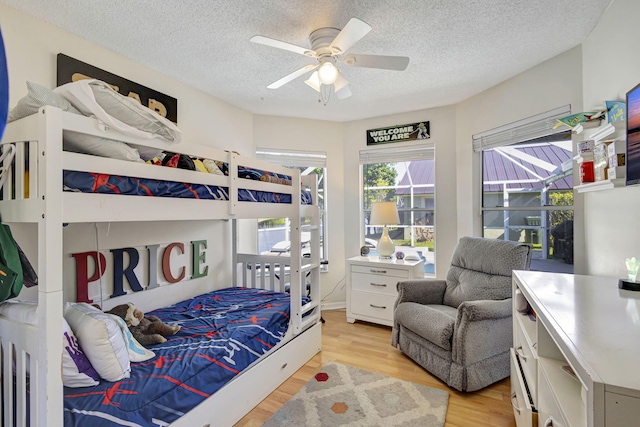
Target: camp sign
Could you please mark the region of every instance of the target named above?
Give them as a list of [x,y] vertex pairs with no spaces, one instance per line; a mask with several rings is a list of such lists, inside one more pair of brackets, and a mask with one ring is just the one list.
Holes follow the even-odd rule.
[[375,145],[396,142],[426,139],[430,139],[430,126],[429,121],[419,122],[420,123],[407,124],[389,127],[367,130],[367,145]]

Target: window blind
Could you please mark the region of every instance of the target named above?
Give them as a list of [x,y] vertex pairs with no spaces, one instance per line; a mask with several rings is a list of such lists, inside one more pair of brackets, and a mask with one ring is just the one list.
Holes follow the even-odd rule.
[[407,161],[428,160],[434,159],[434,155],[435,147],[433,143],[428,144],[421,144],[420,146],[404,147],[400,148],[391,146],[382,148],[372,148],[360,150],[359,155],[360,164],[364,164],[387,163]]
[[257,148],[256,151],[256,158],[258,159],[285,166],[299,166],[318,167],[322,168],[326,167],[326,152],[312,151],[302,151],[277,149]]
[[494,148],[540,138],[551,135],[566,132],[566,126],[560,126],[554,128],[558,123],[558,119],[569,116],[571,113],[570,105],[566,105],[538,115],[533,116],[474,135],[473,136],[473,148],[475,152],[480,152],[485,149]]

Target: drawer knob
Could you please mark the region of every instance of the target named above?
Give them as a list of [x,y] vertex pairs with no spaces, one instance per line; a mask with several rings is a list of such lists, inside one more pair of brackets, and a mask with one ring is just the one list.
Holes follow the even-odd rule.
[[544,427],[553,427],[553,421],[551,417],[547,418],[547,419],[544,424]]
[[522,345],[518,345],[517,349],[516,347],[516,352],[519,357],[523,360],[525,361],[527,360],[527,356],[523,353],[523,349]]
[[372,273],[379,274],[385,274],[388,272],[385,270],[380,270],[374,269],[370,269],[371,274]]
[[369,305],[373,308],[386,309],[386,306],[380,306],[372,304]]
[[520,414],[521,412],[521,408],[518,407],[514,402],[515,399],[517,402],[517,397],[515,392],[512,392],[511,396],[510,398],[512,407]]
[[371,287],[372,286],[381,287],[385,287],[388,285],[386,284],[381,284],[370,282]]

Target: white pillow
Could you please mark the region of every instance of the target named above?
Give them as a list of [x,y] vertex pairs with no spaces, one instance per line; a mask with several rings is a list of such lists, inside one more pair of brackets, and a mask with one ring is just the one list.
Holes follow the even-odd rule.
[[85,303],[66,303],[64,316],[77,337],[80,345],[100,377],[108,381],[117,381],[130,376],[130,361],[126,344],[124,340],[119,326],[111,317],[94,307]]
[[122,332],[125,343],[127,346],[130,361],[137,362],[145,361],[155,357],[155,353],[152,351],[147,349],[136,340],[131,333],[125,321],[121,317],[108,313],[104,313],[117,322]]
[[123,142],[69,131],[65,131],[63,144],[64,150],[74,152],[94,155],[116,159],[139,162],[144,162],[137,149]]
[[122,95],[115,91],[106,83],[99,80],[89,79],[84,79],[57,87],[54,92],[63,96],[75,107],[87,116],[94,116],[113,129],[130,136],[149,139],[157,137],[169,142],[177,143],[181,141],[182,134],[175,124],[131,98]]
[[8,300],[0,304],[0,314],[12,320],[22,323],[33,325],[37,325],[37,301],[29,300],[19,300],[11,299],[13,300]]
[[[66,320],[62,318],[63,342],[62,367],[63,384],[68,387],[85,387],[97,385],[99,382],[99,376],[82,350],[75,335]],[[37,325],[37,301],[23,300],[10,300],[0,304],[0,314],[11,319],[16,321],[33,325]]]
[[71,112],[77,114],[82,114],[62,96],[53,92],[47,88],[36,83],[27,81],[28,94],[19,100],[16,106],[9,112],[8,119],[8,123],[36,113],[42,106],[49,105],[59,108],[64,111]]
[[63,385],[69,387],[87,387],[99,384],[99,375],[93,367],[91,363],[79,345],[78,340],[67,322],[63,317],[63,344],[62,367]]
[[[71,132],[65,132],[63,138],[63,144],[64,150],[85,154],[89,154],[123,160],[143,162],[138,151],[134,148],[120,141]],[[59,94],[52,91],[45,87],[33,82],[27,82],[28,94],[19,100],[17,105],[9,113],[9,122],[37,113],[40,108],[46,105],[53,106],[74,114],[82,115],[82,113],[71,104],[66,98]]]

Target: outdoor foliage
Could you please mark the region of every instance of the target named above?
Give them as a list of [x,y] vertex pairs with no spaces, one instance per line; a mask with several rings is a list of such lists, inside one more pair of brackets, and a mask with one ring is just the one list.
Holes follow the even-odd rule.
[[258,227],[259,229],[276,227],[285,225],[285,218],[271,218],[267,219],[259,219],[258,222]]
[[390,163],[377,163],[364,165],[364,179],[365,193],[364,198],[365,210],[370,210],[372,202],[388,201],[392,201],[395,195],[395,188],[370,190],[369,187],[380,187],[393,186],[397,177],[397,171],[392,167]]
[[[573,206],[573,191],[557,191],[555,192],[550,192],[549,197],[553,206]],[[549,227],[551,230],[566,220],[573,220],[573,210],[563,210],[561,211],[551,211],[549,214]]]

